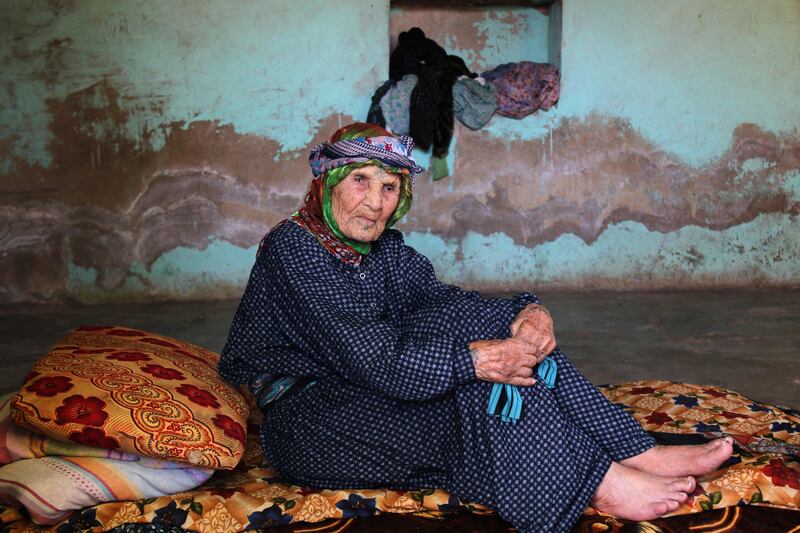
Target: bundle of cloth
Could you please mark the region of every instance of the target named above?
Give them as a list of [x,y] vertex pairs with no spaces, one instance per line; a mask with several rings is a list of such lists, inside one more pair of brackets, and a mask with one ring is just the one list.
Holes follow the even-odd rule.
[[489,83],[495,89],[497,96],[497,113],[510,118],[522,118],[541,109],[545,111],[550,109],[559,99],[560,75],[558,69],[549,64],[526,61],[503,64],[481,75],[482,79]]
[[558,101],[560,76],[557,68],[548,64],[526,61],[503,64],[480,75],[469,70],[462,58],[449,54],[417,26],[399,35],[398,44],[390,58],[390,78],[375,91],[367,118],[367,122],[381,125],[398,135],[410,135],[421,150],[432,150],[431,170],[435,180],[450,174],[444,162],[452,138],[455,118],[471,129],[480,129],[487,123],[495,112],[504,116],[518,119],[542,109],[547,110]]

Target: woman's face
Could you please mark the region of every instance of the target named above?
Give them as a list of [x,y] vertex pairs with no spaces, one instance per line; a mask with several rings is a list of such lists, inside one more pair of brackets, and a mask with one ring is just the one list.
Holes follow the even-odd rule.
[[355,169],[331,190],[331,204],[333,215],[342,233],[350,239],[362,242],[375,241],[384,231],[386,223],[396,208],[399,200],[400,178],[398,174],[388,173],[378,166],[370,165]]

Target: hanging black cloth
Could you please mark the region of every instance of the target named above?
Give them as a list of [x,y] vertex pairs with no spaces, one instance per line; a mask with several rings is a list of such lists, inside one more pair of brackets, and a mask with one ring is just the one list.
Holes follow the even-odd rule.
[[445,50],[434,41],[426,36],[420,28],[414,27],[407,31],[400,33],[397,46],[390,56],[390,80],[396,82],[407,74],[417,74],[418,81],[410,97],[410,134],[414,139],[417,146],[424,150],[433,147],[433,156],[438,157],[446,156],[453,133],[454,123],[452,87],[460,74],[473,76],[460,57],[447,54]]

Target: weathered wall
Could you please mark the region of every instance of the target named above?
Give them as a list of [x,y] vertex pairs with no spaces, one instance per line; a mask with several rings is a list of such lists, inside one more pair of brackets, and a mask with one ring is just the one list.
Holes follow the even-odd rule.
[[141,2],[37,2],[21,0],[8,3],[0,28],[0,100],[2,129],[0,133],[0,299],[7,301],[71,298],[86,300],[141,298],[206,298],[238,295],[254,258],[254,246],[269,227],[299,206],[308,184],[307,147],[343,123],[363,114],[375,86],[386,76],[388,5],[316,0]]
[[[0,301],[236,297],[246,279],[260,235],[271,225],[298,206],[308,182],[307,149],[340,124],[365,115],[371,93],[387,74],[390,19],[388,2],[289,0],[219,2],[40,2],[10,1],[0,24]],[[496,117],[480,132],[457,127],[451,158],[453,177],[434,183],[424,176],[417,180],[414,208],[399,226],[416,246],[430,256],[445,279],[492,291],[535,286],[578,288],[648,288],[800,284],[800,1],[747,1],[564,0],[561,49],[562,89],[558,107],[518,121]],[[508,60],[549,58],[546,14],[530,8],[443,13],[429,10],[392,10],[392,29],[416,24],[479,71]]]
[[[449,183],[421,183],[406,229],[411,242],[433,259],[444,278],[494,290],[533,285],[567,288],[668,288],[800,284],[800,2],[695,1],[565,0],[563,5],[561,99],[556,107],[518,121],[496,117],[480,132],[457,128],[454,146],[455,172]],[[535,10],[509,10],[463,14],[458,24],[443,24],[440,14],[418,10],[391,11],[394,30],[413,23],[469,61],[476,72],[519,57],[524,42],[531,58],[547,57],[541,35],[547,18]]]

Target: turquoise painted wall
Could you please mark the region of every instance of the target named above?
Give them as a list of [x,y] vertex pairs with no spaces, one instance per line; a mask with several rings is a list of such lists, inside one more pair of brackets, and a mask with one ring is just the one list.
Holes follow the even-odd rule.
[[730,147],[735,129],[742,123],[756,124],[767,131],[797,135],[800,124],[800,1],[788,0],[760,3],[747,0],[670,0],[617,0],[606,2],[587,0],[568,0],[564,2],[562,56],[562,97],[557,108],[549,113],[533,115],[521,122],[494,121],[494,132],[530,140],[539,138],[553,122],[561,117],[583,118],[594,113],[625,120],[656,146],[677,156],[683,162],[698,167],[712,163]]
[[[524,8],[459,11],[393,8],[386,1],[306,0],[157,2],[53,2],[16,0],[8,3],[0,27],[0,282],[1,301],[172,299],[234,297],[241,293],[261,234],[300,204],[309,178],[305,161],[309,148],[343,123],[364,117],[373,91],[387,76],[391,34],[415,23],[478,72],[505,61],[547,61],[551,16],[545,11]],[[450,155],[453,176],[437,183],[420,177],[411,214],[399,225],[412,243],[431,257],[440,275],[448,281],[488,290],[546,287],[573,288],[669,288],[800,284],[800,4],[797,0],[749,1],[563,0],[561,42],[562,96],[556,107],[518,121],[497,117],[477,133],[457,125]]]
[[[307,184],[306,173],[294,168],[315,136],[364,114],[374,88],[388,73],[388,4],[380,1],[365,5],[346,0],[186,1],[109,2],[102,0],[77,2],[8,1],[0,25],[0,195],[1,256],[0,300],[191,298],[234,296],[242,290],[260,234],[297,205]],[[161,213],[161,226],[148,230]]]
[[[348,0],[329,0],[322,5],[314,0],[225,1],[130,2],[91,0],[75,4],[64,2],[56,9],[49,2],[9,1],[0,31],[3,70],[2,103],[2,137],[15,136],[11,153],[25,161],[49,166],[52,162],[49,99],[64,100],[70,94],[105,78],[121,93],[123,110],[128,113],[124,134],[144,149],[160,150],[165,145],[165,124],[209,120],[233,125],[238,133],[265,136],[278,142],[282,151],[304,148],[316,132],[321,118],[334,114],[360,116],[371,95],[373,83],[386,75],[388,68],[381,59],[389,53],[386,37],[388,7],[380,3],[366,8]],[[110,125],[97,122],[85,126],[97,129]],[[5,156],[6,165],[14,162]]]
[[[563,4],[561,97],[557,106],[518,121],[496,118],[477,136],[463,128],[457,132],[470,137],[470,150],[482,150],[481,156],[498,162],[480,178],[463,182],[469,163],[449,182],[450,190],[466,187],[487,213],[463,218],[474,226],[459,231],[447,225],[421,229],[422,221],[410,223],[410,242],[433,258],[441,275],[448,281],[497,290],[534,285],[572,289],[609,288],[667,288],[780,285],[797,286],[800,281],[800,233],[798,229],[800,162],[800,2],[694,1],[621,0],[605,2],[566,0]],[[517,228],[525,224],[558,226],[566,217],[535,212],[538,208],[566,199],[558,208],[573,211],[588,228],[569,221],[583,231],[558,230],[540,238],[526,239]],[[474,25],[482,33],[508,35],[508,21],[490,17]],[[544,24],[525,21],[515,38],[537,44]],[[506,55],[491,47],[493,63],[519,59],[509,46]],[[485,221],[491,216],[508,220],[508,210],[518,214],[501,229]],[[501,208],[488,207],[497,201],[496,187],[507,197]],[[460,158],[464,151],[457,134],[455,150]],[[529,9],[527,19],[546,18]],[[441,41],[464,41],[439,34]],[[458,213],[457,202],[448,209]]]

